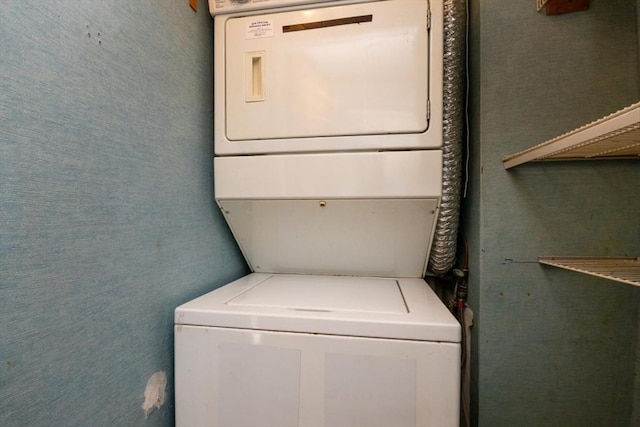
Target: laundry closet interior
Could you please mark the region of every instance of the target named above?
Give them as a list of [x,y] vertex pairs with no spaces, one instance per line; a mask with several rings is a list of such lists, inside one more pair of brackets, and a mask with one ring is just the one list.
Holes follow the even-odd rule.
[[[538,157],[590,155],[612,130],[616,145],[631,134],[640,94],[639,0],[591,0],[585,10],[551,16],[533,0],[454,0],[469,12],[447,22],[449,0],[214,2],[214,17],[206,0],[32,2],[9,0],[0,2],[0,412],[1,426],[100,425],[190,425],[189,417],[214,425],[260,425],[256,418],[278,425],[464,425],[465,374],[469,374],[469,419],[473,426],[640,426],[640,297],[625,265],[637,268],[640,239],[640,169],[623,146],[607,148],[599,160],[542,160]],[[448,110],[447,35],[463,21],[469,26],[452,40],[464,46],[462,81],[461,110]],[[469,335],[459,323],[454,292],[459,272],[467,281],[467,304],[474,313]],[[455,129],[461,144],[460,182],[450,186],[447,140]],[[461,207],[456,231],[443,240],[441,225],[454,187]],[[586,144],[582,153],[561,144],[594,131],[599,144]],[[455,243],[453,257],[439,267],[441,250]],[[461,126],[450,126],[449,112],[461,115]],[[588,2],[555,0],[552,5]],[[471,337],[468,353],[461,344]],[[468,356],[469,370],[459,366]],[[221,21],[228,32],[218,35]]]

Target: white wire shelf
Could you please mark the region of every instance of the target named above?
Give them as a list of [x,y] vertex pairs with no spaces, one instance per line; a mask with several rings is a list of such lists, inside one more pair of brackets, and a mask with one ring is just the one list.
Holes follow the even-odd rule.
[[593,159],[612,158],[640,159],[640,102],[631,105],[617,112],[562,135],[525,150],[504,157],[503,162],[505,170],[532,161]]
[[637,286],[640,286],[640,258],[636,257],[538,257],[539,263],[608,279]]

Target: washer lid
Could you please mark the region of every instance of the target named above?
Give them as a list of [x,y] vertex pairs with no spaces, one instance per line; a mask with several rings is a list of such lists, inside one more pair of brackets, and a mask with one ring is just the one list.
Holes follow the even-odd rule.
[[397,281],[393,279],[383,278],[369,278],[310,276],[271,275],[255,286],[231,299],[227,304],[232,306],[243,307],[260,307],[279,308],[298,311],[344,312],[384,313],[407,314],[408,310]]
[[360,277],[293,275],[253,273],[185,304],[176,309],[176,324],[278,331],[429,341],[460,342],[461,334],[459,324],[423,279],[364,278]]

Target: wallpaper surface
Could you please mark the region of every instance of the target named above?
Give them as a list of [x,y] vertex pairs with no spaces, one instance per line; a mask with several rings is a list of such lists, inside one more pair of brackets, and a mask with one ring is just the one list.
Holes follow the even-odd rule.
[[639,101],[637,0],[592,1],[588,11],[552,17],[536,11],[534,1],[471,0],[471,166],[469,198],[464,203],[464,228],[471,246],[470,297],[476,316],[474,331],[474,413],[479,427],[598,426],[635,426],[638,419],[638,347],[640,288],[537,264],[537,256],[638,256],[640,252],[640,168],[637,161],[535,163],[504,171],[502,157],[534,145]]
[[246,266],[212,198],[212,21],[204,0],[195,14],[186,1],[153,0],[119,1],[0,1],[0,366],[0,426],[121,426],[173,424],[173,309],[178,305],[244,274]]

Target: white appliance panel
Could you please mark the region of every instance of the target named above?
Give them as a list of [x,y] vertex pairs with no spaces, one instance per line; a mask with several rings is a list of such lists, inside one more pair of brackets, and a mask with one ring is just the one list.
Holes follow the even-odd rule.
[[441,152],[437,150],[364,153],[344,153],[218,157],[214,162],[216,199],[252,270],[258,272],[336,274],[396,277],[421,277],[425,270],[441,196]]
[[356,153],[333,153],[286,155],[214,157],[214,174],[215,196],[217,200],[240,199],[304,199],[331,198],[335,199],[400,198],[440,198],[442,190],[442,152],[438,150]]
[[176,308],[176,324],[263,330],[268,330],[424,341],[434,341],[459,343],[461,338],[460,325],[423,279],[401,279],[252,273]]
[[252,271],[275,273],[327,274],[380,276],[393,277],[420,277],[424,274],[438,210],[438,199],[289,200],[219,200],[218,203]]
[[373,356],[364,354],[347,354],[332,352],[325,354],[325,426],[339,427],[372,426],[416,427],[416,408],[418,403],[417,388],[418,360],[410,357]]
[[331,2],[297,5],[281,10],[253,10],[215,16],[214,33],[215,76],[214,137],[216,155],[349,151],[353,150],[439,148],[442,144],[442,3],[424,0],[387,0],[368,2]]
[[176,426],[244,427],[248,426],[299,427],[350,427],[360,425],[371,427],[457,427],[459,422],[459,370],[460,344],[263,331],[182,325],[175,325]]
[[[284,7],[305,4],[315,4],[333,1],[335,0],[208,0],[210,13],[213,16],[220,13],[229,13],[241,11],[244,12],[251,10],[262,9],[267,9],[277,7]],[[366,0],[354,0],[357,1],[368,1]]]
[[[301,349],[288,348],[232,342],[221,342],[219,347],[218,394],[218,425],[228,427],[293,427],[298,426],[300,400],[299,381],[301,374]],[[185,423],[186,426],[210,426],[212,419],[207,422]]]
[[382,1],[234,18],[226,21],[226,135],[229,140],[242,140],[423,132],[427,129],[428,67],[427,1]]

